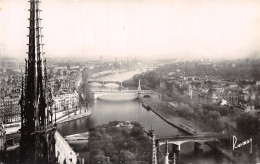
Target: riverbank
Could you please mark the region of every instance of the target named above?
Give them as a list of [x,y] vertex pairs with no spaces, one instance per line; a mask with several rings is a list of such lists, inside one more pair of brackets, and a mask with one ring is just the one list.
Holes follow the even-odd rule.
[[[141,99],[141,102],[146,104],[146,108],[151,110],[166,122],[171,125],[179,129],[185,133],[189,135],[204,134],[211,133],[213,132],[208,131],[206,126],[199,122],[197,122],[193,120],[189,120],[180,116],[170,108],[168,107],[168,103],[157,99],[147,98],[143,99]],[[240,163],[238,159],[233,158],[232,151],[223,148],[219,146],[208,143],[210,144],[206,144],[217,150],[228,159],[233,162],[238,163]]]
[[66,118],[66,116],[61,118],[62,119],[57,120],[57,122],[58,124],[70,121],[81,118],[87,116],[91,115],[92,111],[91,113],[91,110],[88,110],[88,111],[80,113],[80,111],[77,111],[75,114],[74,112],[69,114],[69,116],[68,114]]
[[147,104],[154,113],[155,113],[165,121],[175,127],[190,135],[194,135],[198,133],[202,134],[205,133],[209,133],[209,131],[207,131],[207,127],[201,123],[197,122],[192,121],[194,120],[189,120],[180,116],[180,115],[173,110],[168,107],[168,103],[166,102],[164,102],[158,99],[146,98],[145,98],[141,100],[141,102]]
[[[56,123],[59,124],[70,121],[78,119],[84,117],[88,116],[92,114],[91,110],[87,110],[86,112],[82,112],[78,110],[75,114],[75,111],[70,111],[69,114],[64,114],[56,119]],[[21,127],[21,122],[12,123],[7,125],[6,124],[3,126],[6,126],[5,131],[6,129],[6,134],[9,135],[16,133],[18,133],[18,132]]]

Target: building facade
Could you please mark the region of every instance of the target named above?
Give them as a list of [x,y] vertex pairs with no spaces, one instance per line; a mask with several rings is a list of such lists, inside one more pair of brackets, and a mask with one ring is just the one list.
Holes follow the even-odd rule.
[[78,106],[79,99],[78,97],[78,93],[76,92],[73,93],[65,94],[58,95],[54,97],[53,96],[54,105],[53,103],[54,108],[58,111],[66,110],[74,108],[77,108]]
[[19,103],[19,97],[12,98],[8,97],[4,97],[6,98],[0,99],[0,120],[2,120],[5,124],[17,122],[21,121],[21,113]]

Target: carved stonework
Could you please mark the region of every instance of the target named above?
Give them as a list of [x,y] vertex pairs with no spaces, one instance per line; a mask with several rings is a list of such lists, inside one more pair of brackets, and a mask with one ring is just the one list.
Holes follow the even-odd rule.
[[42,162],[43,164],[43,162],[47,163],[47,145],[46,138],[42,136],[36,136],[36,159],[38,162]]
[[[20,163],[54,163],[55,157],[55,140],[54,136],[56,129],[53,124],[52,109],[51,109],[53,100],[52,99],[51,93],[47,92],[47,85],[46,60],[43,60],[43,43],[42,45],[41,40],[40,14],[41,10],[39,8],[40,0],[29,0],[30,6],[29,30],[28,59],[24,61],[26,61],[25,70],[25,77],[22,83],[22,92],[21,99],[19,103],[21,107],[21,129],[20,152]],[[41,67],[44,65],[44,68]]]

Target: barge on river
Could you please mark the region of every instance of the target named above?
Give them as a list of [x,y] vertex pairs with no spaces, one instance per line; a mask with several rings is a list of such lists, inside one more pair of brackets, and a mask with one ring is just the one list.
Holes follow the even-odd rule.
[[89,140],[89,132],[84,132],[86,133],[82,133],[70,135],[64,137],[65,140],[70,144],[74,145],[78,145],[87,144]]

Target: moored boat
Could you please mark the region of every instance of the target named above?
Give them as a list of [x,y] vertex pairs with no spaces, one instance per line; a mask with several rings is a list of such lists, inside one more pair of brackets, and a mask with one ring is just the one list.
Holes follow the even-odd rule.
[[142,105],[142,106],[148,110],[150,110],[150,106],[143,102]]
[[87,133],[82,133],[70,135],[64,137],[64,138],[69,144],[73,144],[78,145],[79,143],[79,145],[83,144],[87,144],[89,140],[89,132],[85,132]]

